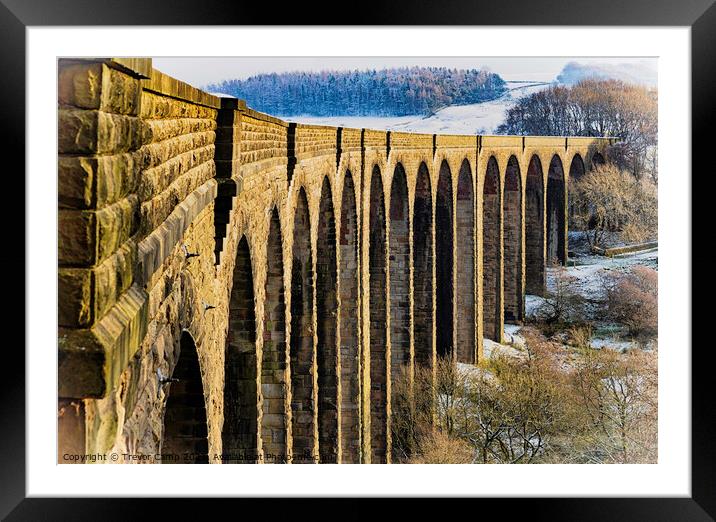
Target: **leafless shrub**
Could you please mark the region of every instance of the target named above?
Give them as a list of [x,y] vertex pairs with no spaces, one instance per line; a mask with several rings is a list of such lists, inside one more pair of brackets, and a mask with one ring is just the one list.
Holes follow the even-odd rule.
[[435,402],[433,382],[433,371],[429,368],[419,365],[415,369],[415,377],[411,382],[409,366],[402,367],[399,377],[392,384],[392,397],[391,432],[393,451],[393,459],[399,461],[408,461],[422,439],[431,437],[434,430],[433,421]]
[[624,354],[607,349],[595,350],[585,346],[590,332],[584,329],[573,329],[571,333],[580,349],[568,355],[560,344],[551,342],[533,328],[525,328],[522,333],[526,342],[521,356],[498,354],[488,361],[470,369],[458,366],[448,359],[439,361],[435,369],[417,368],[413,385],[403,384],[400,388],[410,406],[393,410],[393,425],[410,434],[409,445],[399,441],[402,447],[410,447],[399,456],[398,461],[416,463],[527,463],[550,462],[581,463],[638,463],[655,461],[657,449],[657,394],[656,349],[648,352],[635,349]]
[[551,333],[558,327],[569,321],[581,321],[584,316],[585,300],[576,287],[577,279],[569,274],[565,267],[555,267],[554,284],[546,299],[538,307],[535,314],[536,319],[542,323],[546,332]]
[[584,231],[591,246],[603,244],[609,233],[617,232],[625,242],[642,242],[655,238],[658,230],[658,215],[657,190],[655,184],[646,178],[639,180],[626,171],[613,164],[605,164],[597,167],[570,185],[570,218],[575,228]]
[[469,444],[463,440],[458,438],[452,437],[437,429],[433,429],[422,437],[416,455],[410,459],[409,463],[436,464],[460,464],[473,462],[473,452]]
[[593,330],[591,325],[576,325],[570,327],[567,332],[567,343],[578,348],[590,348]]
[[577,405],[582,415],[582,428],[576,431],[571,447],[572,458],[577,461],[597,463],[640,463],[655,462],[657,455],[657,362],[656,352],[647,352],[640,350],[632,350],[624,354],[605,349],[601,350],[586,350],[577,362],[572,377],[572,387]]
[[628,329],[630,334],[637,336],[655,336],[658,332],[658,272],[651,268],[643,266],[636,266],[627,273],[612,273],[607,279],[605,287],[606,291],[607,312],[612,319],[625,325]]

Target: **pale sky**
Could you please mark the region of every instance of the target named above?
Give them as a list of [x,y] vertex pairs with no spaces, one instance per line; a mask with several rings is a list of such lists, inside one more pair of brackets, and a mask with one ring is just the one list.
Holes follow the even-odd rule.
[[498,74],[505,80],[553,81],[567,62],[575,61],[582,64],[612,66],[631,65],[656,77],[657,58],[567,57],[427,57],[153,57],[153,66],[165,73],[200,88],[225,79],[243,79],[261,73],[296,71],[347,70],[360,69],[380,69],[405,66],[432,66],[465,69],[473,68],[482,69],[486,68]]

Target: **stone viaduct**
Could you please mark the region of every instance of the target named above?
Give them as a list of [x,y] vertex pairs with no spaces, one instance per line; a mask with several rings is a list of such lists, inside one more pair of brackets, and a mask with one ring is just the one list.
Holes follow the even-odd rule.
[[391,385],[402,370],[412,373],[418,364],[434,368],[438,357],[474,364],[482,357],[482,337],[500,341],[504,323],[523,320],[525,293],[543,294],[547,263],[567,260],[567,184],[603,159],[613,139],[415,134],[288,123],[248,108],[240,99],[215,97],[152,69],[151,59],[60,59],[58,72],[59,302],[58,407],[59,463],[65,453],[173,454],[182,462],[272,462],[383,463],[391,461]]

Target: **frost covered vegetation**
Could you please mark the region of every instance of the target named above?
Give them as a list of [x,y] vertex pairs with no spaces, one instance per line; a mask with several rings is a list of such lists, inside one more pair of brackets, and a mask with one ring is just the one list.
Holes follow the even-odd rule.
[[412,386],[406,374],[394,386],[391,427],[395,461],[413,463],[655,463],[658,456],[657,426],[658,422],[657,323],[658,298],[657,255],[654,251],[610,259],[590,254],[584,241],[576,247],[575,267],[549,266],[546,297],[527,296],[527,317],[525,325],[505,325],[505,344],[484,340],[484,356],[478,365],[458,364],[440,359],[434,371],[417,366]]
[[414,463],[655,463],[657,458],[657,351],[636,349],[621,353],[615,350],[592,348],[583,332],[576,330],[568,345],[549,339],[536,328],[524,327],[522,333],[524,343],[511,351],[496,351],[478,366],[458,365],[442,360],[438,363],[433,381],[432,372],[423,368],[417,368],[412,390],[407,378],[400,379],[394,391],[397,406],[391,418],[395,461]]
[[454,105],[474,104],[499,98],[506,90],[505,83],[499,75],[484,70],[472,69],[453,69],[438,67],[412,67],[377,70],[348,71],[300,72],[261,74],[243,80],[235,79],[208,86],[208,90],[245,99],[249,107],[278,116],[310,115],[315,116],[385,116],[428,115],[443,107]]
[[638,243],[656,239],[658,228],[658,205],[657,184],[650,178],[643,177],[639,179],[630,172],[613,163],[598,166],[580,178],[570,183],[569,191],[570,211],[570,230],[582,230],[591,245],[604,245],[616,237],[626,243]]
[[611,150],[609,160],[620,168],[632,172],[637,179],[641,179],[645,174],[657,180],[657,156],[656,151],[658,123],[657,90],[617,80],[602,80],[590,79],[581,81],[572,87],[556,85],[522,98],[507,112],[506,121],[496,130],[501,134],[562,136],[611,136],[620,138],[620,144]]

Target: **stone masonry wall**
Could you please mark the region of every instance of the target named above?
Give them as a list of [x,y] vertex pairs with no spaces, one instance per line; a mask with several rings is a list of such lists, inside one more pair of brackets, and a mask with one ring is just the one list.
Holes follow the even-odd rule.
[[[413,374],[416,364],[433,368],[439,355],[471,363],[482,359],[482,335],[500,340],[504,318],[522,318],[525,282],[531,292],[542,288],[548,237],[561,237],[566,258],[567,188],[571,169],[562,169],[548,187],[548,166],[582,164],[588,169],[605,154],[608,139],[428,135],[293,124],[252,110],[240,100],[214,97],[153,69],[149,59],[112,58],[59,61],[58,134],[58,327],[58,463],[65,453],[120,453],[120,462],[157,462],[136,456],[183,452],[179,462],[392,462],[398,457],[393,450],[391,386],[401,370]],[[506,177],[508,159],[513,157],[515,171],[528,174]]]

